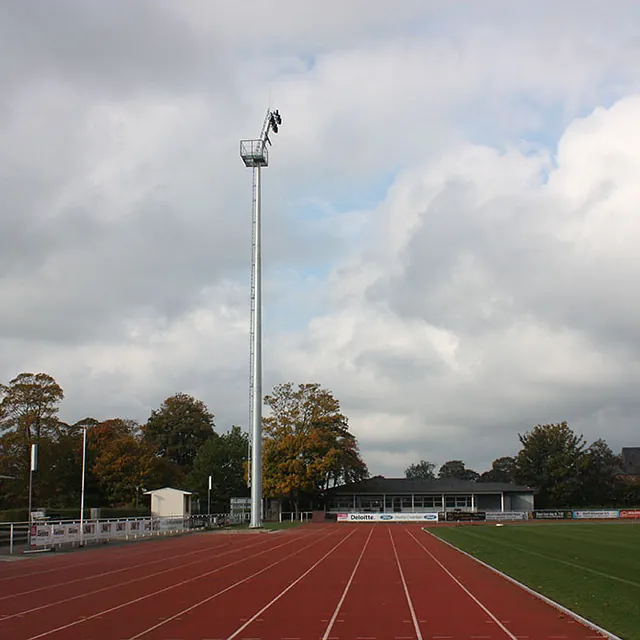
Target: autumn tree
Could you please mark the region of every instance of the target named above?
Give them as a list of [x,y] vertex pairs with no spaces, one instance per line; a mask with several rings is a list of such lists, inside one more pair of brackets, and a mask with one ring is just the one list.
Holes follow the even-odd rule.
[[586,444],[583,437],[574,433],[566,422],[556,424],[538,425],[528,432],[519,436],[522,447],[516,458],[516,479],[520,483],[538,488],[536,503],[541,507],[554,507],[571,506],[572,502],[579,498],[582,471]]
[[71,425],[70,429],[81,441],[83,428],[87,428],[86,468],[85,481],[85,503],[90,506],[101,506],[111,504],[109,480],[100,476],[103,469],[108,473],[108,465],[103,464],[96,466],[97,461],[103,452],[108,452],[111,456],[113,445],[121,440],[128,442],[133,437],[140,433],[140,425],[132,420],[117,418],[112,418],[100,421],[93,418],[87,417]]
[[148,443],[129,433],[107,441],[97,454],[95,461],[91,469],[108,502],[113,505],[127,505],[136,504],[141,491],[156,483],[157,471],[155,451]]
[[190,470],[200,447],[214,435],[214,417],[203,402],[185,393],[178,393],[166,399],[158,410],[154,410],[143,429],[144,439],[155,447],[158,456],[166,458],[173,462],[186,473]]
[[440,468],[437,476],[441,479],[447,479],[452,478],[469,481],[476,481],[479,477],[478,473],[471,469],[466,468],[465,463],[459,460],[446,461]]
[[0,384],[0,431],[16,430],[20,435],[26,447],[33,442],[39,442],[41,436],[55,434],[58,426],[57,414],[59,409],[58,405],[64,397],[63,391],[53,377],[45,373],[21,373],[6,385]]
[[233,426],[229,432],[220,435],[216,434],[201,446],[194,461],[193,467],[188,479],[188,485],[190,489],[198,493],[201,498],[208,496],[208,478],[212,475],[212,488],[211,497],[214,510],[219,509],[227,510],[229,506],[229,498],[234,497],[245,497],[249,492],[245,478],[245,466],[248,450],[248,435],[238,426]]
[[315,383],[294,385],[290,382],[276,386],[271,395],[264,397],[271,415],[263,420],[265,437],[263,456],[264,489],[267,495],[287,497],[298,511],[302,495],[314,497],[324,490],[341,483],[356,482],[368,477],[368,471],[360,456],[356,438],[349,431],[347,418],[341,413],[339,402],[330,391]]
[[64,395],[62,390],[53,377],[44,373],[21,373],[7,384],[0,384],[0,425],[2,458],[0,462],[1,474],[11,476],[11,480],[3,481],[3,502],[11,506],[23,506],[26,501],[29,472],[30,444],[39,443],[39,470],[35,478],[33,496],[42,505],[49,503],[53,500],[57,485],[64,484],[63,478],[56,478],[54,467],[63,463],[56,456],[62,456],[60,444],[58,440],[62,425],[57,418],[58,406]]
[[516,461],[514,457],[504,456],[493,461],[491,470],[485,472],[478,478],[478,482],[512,483],[515,481],[516,465]]
[[423,460],[422,459],[419,463],[410,465],[405,471],[405,477],[409,479],[435,479],[435,472],[436,464]]

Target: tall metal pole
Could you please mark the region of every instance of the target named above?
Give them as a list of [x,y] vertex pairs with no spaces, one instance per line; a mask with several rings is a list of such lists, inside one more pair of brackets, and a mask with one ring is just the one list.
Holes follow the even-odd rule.
[[250,528],[258,528],[262,526],[262,352],[262,230],[261,203],[261,168],[268,166],[268,157],[267,144],[271,145],[269,132],[277,133],[282,122],[279,112],[268,110],[263,125],[259,139],[240,141],[240,153],[246,167],[253,167],[252,266],[251,293],[251,307],[250,393],[251,452],[249,473],[251,494],[251,511]]
[[254,301],[252,322],[253,330],[251,381],[252,396],[251,401],[252,436],[251,490],[251,515],[250,528],[258,528],[262,526],[262,515],[261,511],[262,497],[262,290],[261,239],[262,233],[261,222],[261,166],[254,166],[253,250],[253,282],[254,288],[253,297]]
[[83,444],[82,467],[81,492],[80,519],[80,546],[83,546],[84,522],[84,512],[85,490],[85,481],[86,459],[87,425],[83,426]]
[[32,514],[32,496],[33,476],[33,472],[37,470],[37,464],[38,444],[31,444],[30,451],[30,460],[29,483],[28,510],[29,517],[28,518],[28,547],[31,548],[32,537],[32,533],[31,535],[33,521]]

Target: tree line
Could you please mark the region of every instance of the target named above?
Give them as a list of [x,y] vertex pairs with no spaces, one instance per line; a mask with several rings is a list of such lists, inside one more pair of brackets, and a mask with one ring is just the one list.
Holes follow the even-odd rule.
[[621,459],[611,449],[604,439],[599,439],[590,444],[580,435],[575,433],[566,422],[538,426],[518,436],[521,448],[516,455],[499,457],[492,464],[491,469],[480,473],[466,467],[462,460],[445,461],[436,474],[437,465],[426,460],[410,465],[405,471],[406,478],[419,478],[434,479],[456,478],[480,483],[490,482],[513,483],[536,488],[536,508],[552,508],[592,506],[634,506],[640,504],[640,484],[628,481],[620,473]]
[[[123,418],[100,420],[88,417],[72,424],[64,423],[57,414],[65,393],[55,379],[47,373],[22,373],[7,384],[0,385],[0,477],[0,509],[25,507],[27,503],[31,444],[38,444],[38,469],[34,476],[33,507],[72,508],[79,504],[82,472],[83,433],[86,428],[85,505],[96,507],[126,507],[139,505],[145,490],[171,486],[188,489],[207,499],[210,475],[212,479],[212,510],[228,510],[230,498],[250,495],[247,480],[249,443],[248,434],[235,424],[225,433],[218,433],[213,415],[203,402],[186,393],[177,393],[167,398],[143,423]],[[264,399],[271,413],[264,420],[263,465],[263,488],[266,496],[287,498],[295,508],[312,505],[326,489],[341,483],[365,479],[369,472],[360,455],[357,442],[333,394],[319,385],[285,383],[278,386]]]
[[[139,506],[145,491],[169,485],[190,490],[207,500],[209,480],[212,476],[212,510],[227,510],[230,498],[250,495],[247,482],[249,437],[237,424],[220,434],[213,414],[203,402],[185,393],[176,393],[151,412],[145,423],[123,418],[97,419],[88,417],[69,425],[57,416],[65,393],[55,379],[47,373],[22,373],[7,384],[0,384],[0,477],[0,509],[24,508],[27,504],[31,444],[39,444],[39,469],[34,476],[33,507],[74,508],[80,503],[83,431],[87,433],[85,505],[99,507]],[[278,385],[264,399],[269,411],[263,422],[263,495],[287,499],[294,510],[319,506],[324,492],[337,485],[368,479],[369,473],[346,417],[332,392],[316,383],[296,384],[290,382]],[[521,448],[516,455],[497,458],[490,469],[480,474],[460,460],[449,460],[436,471],[436,464],[423,460],[406,468],[407,478],[456,478],[478,482],[501,482],[522,484],[537,488],[537,507],[640,505],[640,486],[624,481],[617,472],[621,462],[602,438],[589,445],[565,423],[539,425],[519,436]]]

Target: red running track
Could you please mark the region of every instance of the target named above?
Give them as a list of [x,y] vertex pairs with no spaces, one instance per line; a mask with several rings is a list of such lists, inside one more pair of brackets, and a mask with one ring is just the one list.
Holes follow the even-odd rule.
[[204,533],[115,548],[98,548],[60,555],[0,562],[0,638],[8,640],[279,640],[572,640],[604,637],[411,524],[348,524],[306,525],[298,529],[262,535]]

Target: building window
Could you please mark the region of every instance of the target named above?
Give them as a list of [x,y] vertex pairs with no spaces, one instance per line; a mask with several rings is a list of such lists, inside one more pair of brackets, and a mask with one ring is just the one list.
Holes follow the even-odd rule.
[[353,496],[335,496],[333,499],[333,504],[334,508],[339,509],[349,509],[353,508],[354,501],[353,500]]
[[380,511],[382,508],[382,496],[359,496],[357,499],[357,503],[358,507],[364,511]]
[[471,495],[466,495],[464,496],[446,496],[445,500],[445,504],[447,508],[472,508],[472,499]]
[[424,496],[415,496],[415,503],[416,507],[425,508],[442,508],[442,495],[426,495]]

